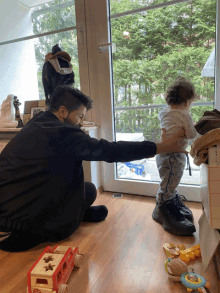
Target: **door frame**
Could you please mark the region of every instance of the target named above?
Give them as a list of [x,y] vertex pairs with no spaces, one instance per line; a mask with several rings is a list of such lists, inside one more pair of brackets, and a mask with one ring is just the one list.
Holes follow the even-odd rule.
[[[90,86],[90,95],[94,102],[94,107],[92,110],[92,120],[96,125],[100,125],[100,137],[109,141],[114,141],[115,135],[113,125],[114,120],[113,97],[111,79],[112,81],[111,60],[111,46],[102,47],[103,44],[110,44],[109,25],[109,11],[108,0],[105,1],[101,0],[85,0],[86,14],[87,37]],[[152,182],[123,179],[116,179],[116,163],[101,162],[102,187],[105,191],[118,192],[155,197],[159,187],[159,182]],[[184,185],[180,184],[178,188],[178,192],[185,195],[187,200],[201,202],[200,191],[200,186],[190,185]],[[215,100],[216,108],[220,110],[220,99],[216,100],[220,91],[220,83],[219,68],[220,57],[215,59],[217,60],[215,83],[216,83],[215,94]],[[220,38],[220,29],[216,29],[216,48],[217,58],[220,54],[220,46],[219,42]],[[219,6],[219,0],[217,0],[216,24],[218,24]],[[176,3],[179,1],[171,1]]]

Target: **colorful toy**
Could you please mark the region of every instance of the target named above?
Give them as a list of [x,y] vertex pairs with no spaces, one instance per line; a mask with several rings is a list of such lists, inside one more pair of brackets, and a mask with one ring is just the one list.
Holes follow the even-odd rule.
[[56,246],[53,250],[49,245],[46,248],[34,264],[29,271],[27,275],[27,281],[28,285],[27,289],[27,293],[65,293],[68,291],[68,287],[66,283],[74,267],[80,267],[82,264],[84,256],[80,254],[78,247],[60,246]]
[[201,257],[201,254],[200,245],[196,245],[192,247],[184,250],[182,251],[180,251],[180,259],[183,261],[188,262],[193,259],[195,259]]
[[130,163],[126,162],[128,163],[123,163],[128,167],[129,167],[131,172],[135,172],[137,175],[141,175],[145,176],[146,174],[144,170],[144,166],[142,165],[141,165]]
[[183,245],[176,245],[173,243],[165,243],[163,246],[164,249],[167,257],[172,258],[179,255],[181,250],[185,250],[185,246]]
[[187,288],[187,292],[192,292],[193,290],[197,290],[204,293],[208,291],[205,290],[205,288],[211,289],[210,283],[206,281],[203,277],[198,274],[194,273],[193,268],[192,269],[193,273],[189,271],[189,267],[182,261],[178,259],[173,259],[172,261],[169,257],[165,263],[165,269],[168,274],[168,278],[173,281],[179,281]]

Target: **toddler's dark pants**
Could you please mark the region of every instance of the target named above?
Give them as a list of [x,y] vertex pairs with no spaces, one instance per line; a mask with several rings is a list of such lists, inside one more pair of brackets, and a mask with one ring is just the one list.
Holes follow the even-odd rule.
[[[42,238],[38,235],[27,233],[29,232],[17,231],[13,231],[11,235],[0,243],[0,250],[2,250],[10,252],[16,252],[25,251],[34,247],[41,243],[46,242],[54,242],[62,240],[70,236],[73,232],[72,230],[71,232],[71,227],[67,227],[64,232],[63,235],[59,235],[60,239],[56,238],[56,237],[50,240],[51,239]],[[89,182],[85,182],[85,190],[86,206],[86,210],[93,204],[97,196],[97,192],[96,188],[94,184]],[[0,231],[4,231],[3,232],[7,231],[7,229],[1,229],[1,227],[0,226]]]

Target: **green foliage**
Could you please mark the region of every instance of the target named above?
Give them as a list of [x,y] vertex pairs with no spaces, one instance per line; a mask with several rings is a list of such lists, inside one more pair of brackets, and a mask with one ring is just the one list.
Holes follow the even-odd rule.
[[[39,99],[45,99],[45,96],[42,83],[42,71],[44,60],[46,54],[52,51],[52,47],[56,44],[59,44],[62,50],[67,52],[71,57],[71,62],[73,66],[73,70],[75,75],[75,86],[79,88],[80,87],[79,74],[78,56],[77,39],[77,34],[76,30],[64,32],[38,38],[35,42],[35,51],[37,63],[38,71],[38,75]],[[33,24],[33,28],[34,34],[38,34],[52,31],[68,27],[74,26],[76,22],[75,11],[75,7],[73,4],[72,6],[60,9],[42,14],[37,17],[32,19]],[[41,9],[47,8],[58,4],[66,2],[71,2],[68,0],[56,0],[51,3],[41,5]]]
[[[157,104],[165,104],[164,95],[169,85],[179,76],[183,76],[190,80],[195,86],[197,96],[196,101],[214,101],[214,78],[210,77],[202,77],[201,72],[207,60],[215,45],[215,30],[216,0],[195,0],[184,3],[151,10],[145,12],[133,14],[118,18],[113,18],[111,22],[112,32],[112,42],[116,43],[117,52],[113,54],[113,70],[115,93],[115,107],[148,105]],[[159,122],[157,115],[159,110],[141,110],[142,115],[136,110],[128,110],[126,114],[121,111],[118,111],[116,122],[116,132],[134,132],[139,131],[145,133],[146,139],[154,140],[160,137]],[[111,10],[112,14],[129,10],[143,6],[147,6],[146,1],[120,0],[111,0]],[[192,115],[195,122],[199,120],[203,114],[205,109],[213,109],[212,105],[211,107],[192,107]],[[167,1],[151,1],[150,5],[166,2]],[[150,123],[143,118],[144,112],[148,117],[148,121],[150,116]],[[135,125],[133,119],[138,122]]]
[[[117,51],[113,55],[114,103],[116,107],[151,105],[160,105],[165,104],[164,96],[168,86],[179,76],[184,76],[192,82],[195,86],[197,96],[196,101],[205,102],[214,100],[214,78],[201,76],[202,70],[215,45],[216,0],[194,0],[178,4],[112,19],[111,24],[112,42],[116,43]],[[160,136],[160,130],[158,116],[159,108],[136,110],[116,110],[115,124],[117,132],[143,132],[146,139],[156,141]],[[38,75],[40,94],[40,99],[45,98],[41,80],[41,74],[45,55],[51,51],[53,45],[59,44],[63,50],[69,53],[72,59],[73,68],[76,78],[76,88],[80,85],[79,79],[77,38],[75,30],[39,38],[35,45],[38,70]],[[33,19],[34,34],[37,34],[75,25],[75,7],[72,6],[41,15]],[[112,15],[146,6],[148,6],[170,1],[166,0],[110,0],[110,10]],[[194,122],[198,121],[202,116],[205,110],[211,110],[214,106],[202,107],[195,106],[191,110]],[[69,1],[70,0],[56,0],[40,6],[45,8]]]

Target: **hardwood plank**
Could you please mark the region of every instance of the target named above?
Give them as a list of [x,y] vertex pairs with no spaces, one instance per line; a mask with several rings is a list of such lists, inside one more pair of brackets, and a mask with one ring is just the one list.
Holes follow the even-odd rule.
[[[116,253],[118,248],[123,240],[130,227],[137,217],[137,213],[134,213],[135,217],[134,218],[130,217],[130,213],[136,211],[137,207],[134,203],[134,199],[128,201],[129,209],[127,208],[122,199],[113,199],[112,204],[112,209],[117,211],[118,209],[125,210],[123,218],[127,221],[120,221],[121,216],[119,212],[113,216],[110,220],[110,224],[106,221],[101,223],[105,229],[103,228],[99,230],[102,233],[96,233],[96,238],[97,244],[95,248],[89,252],[88,256],[89,266],[90,271],[89,276],[90,281],[89,284],[83,284],[84,276],[83,271],[79,272],[78,276],[76,275],[70,280],[73,290],[72,292],[89,292],[92,288],[96,281],[102,279],[102,274],[106,267],[109,272],[109,264]],[[78,282],[79,276],[82,278],[82,282]],[[115,229],[115,225],[117,225],[119,229]],[[111,211],[109,216],[111,217]],[[111,210],[109,206],[107,207]]]
[[[155,242],[151,236],[153,229],[149,220],[151,215],[145,205],[142,204],[142,199],[140,199],[139,204],[135,203],[138,209],[138,216],[126,234],[123,240],[118,248],[115,247],[115,253],[111,261],[108,266],[104,268],[100,277],[90,291],[85,292],[112,292],[116,287],[118,292],[143,292],[144,288],[146,288],[148,282],[152,271],[152,265],[155,261],[156,255],[153,250],[156,251],[157,247],[161,245],[161,241],[162,239],[159,233],[157,234],[158,238]],[[152,247],[152,250],[146,249],[148,245]],[[154,245],[149,245],[152,241]]]
[[[173,292],[177,293],[186,292],[186,290],[181,283],[170,282],[165,271],[164,266],[166,256],[162,247],[165,242],[173,242],[176,244],[185,244],[187,248],[199,243],[199,231],[198,221],[202,213],[201,203],[185,203],[192,209],[195,219],[195,223],[197,230],[194,237],[179,237],[168,233],[163,230],[163,227],[152,219],[152,212],[155,205],[155,198],[153,198],[123,194],[123,199],[112,198],[112,193],[108,192],[104,192],[97,197],[94,205],[106,205],[109,211],[108,216],[105,221],[98,223],[82,223],[78,230],[65,240],[55,243],[44,243],[26,252],[18,253],[9,253],[0,251],[0,292],[7,293],[26,293],[27,281],[27,272],[47,245],[53,246],[60,245],[79,246],[80,253],[84,254],[84,263],[82,267],[74,269],[68,281],[69,292],[74,293],[97,293],[124,292],[128,293],[133,292],[139,293],[152,292],[156,293],[167,292]],[[210,292],[214,293],[220,292],[219,287],[219,283],[213,262],[206,273],[200,260],[195,260],[191,263],[197,273],[202,275],[210,282],[212,287]]]

